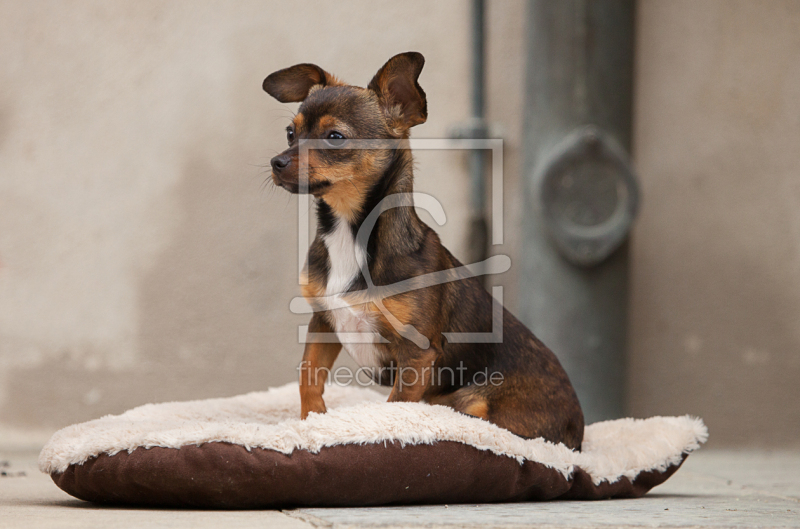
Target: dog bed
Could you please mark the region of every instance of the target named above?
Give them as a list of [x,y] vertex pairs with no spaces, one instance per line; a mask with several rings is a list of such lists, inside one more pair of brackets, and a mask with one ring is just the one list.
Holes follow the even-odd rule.
[[526,440],[481,419],[464,415],[446,407],[415,403],[385,403],[386,397],[370,389],[333,386],[326,388],[327,414],[313,414],[305,421],[299,420],[299,395],[297,383],[231,398],[144,405],[117,416],[109,416],[65,428],[55,433],[40,454],[39,465],[61,489],[80,499],[103,503],[151,506],[218,508],[272,508],[296,506],[356,506],[423,503],[473,503],[568,499],[599,499],[615,497],[639,497],[671,476],[689,453],[706,440],[708,431],[700,419],[689,417],[654,417],[646,420],[622,419],[588,425],[580,453],[540,439]]

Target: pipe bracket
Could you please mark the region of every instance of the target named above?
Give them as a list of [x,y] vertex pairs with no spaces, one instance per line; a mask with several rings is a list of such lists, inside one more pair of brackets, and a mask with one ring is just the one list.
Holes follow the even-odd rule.
[[572,263],[584,267],[595,266],[607,259],[626,239],[639,208],[639,185],[625,150],[609,135],[595,125],[577,127],[552,149],[541,165],[534,180],[539,183],[539,196],[544,223],[550,237],[562,256]]

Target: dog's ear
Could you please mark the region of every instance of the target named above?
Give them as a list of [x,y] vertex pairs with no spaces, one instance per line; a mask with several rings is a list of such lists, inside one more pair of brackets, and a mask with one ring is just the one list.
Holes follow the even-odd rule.
[[327,86],[339,86],[344,85],[341,81],[318,66],[313,64],[304,63],[277,71],[269,75],[264,81],[262,86],[265,91],[282,103],[293,102],[301,102],[307,97],[312,87],[316,85]]
[[407,52],[393,56],[377,73],[367,87],[376,93],[391,116],[397,113],[394,117],[400,119],[406,127],[411,127],[425,122],[427,118],[427,102],[425,93],[420,86],[417,81],[425,62],[424,57],[419,52]]

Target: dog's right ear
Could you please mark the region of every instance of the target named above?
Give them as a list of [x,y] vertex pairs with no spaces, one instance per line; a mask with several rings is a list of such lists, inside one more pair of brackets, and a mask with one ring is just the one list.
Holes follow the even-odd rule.
[[265,91],[282,103],[292,102],[301,102],[307,97],[312,87],[316,85],[327,86],[341,86],[343,83],[317,65],[305,63],[289,67],[270,74],[264,81],[262,86]]

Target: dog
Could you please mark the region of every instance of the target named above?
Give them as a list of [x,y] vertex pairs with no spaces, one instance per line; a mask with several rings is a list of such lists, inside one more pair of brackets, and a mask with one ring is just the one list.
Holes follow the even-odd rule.
[[[392,387],[388,402],[423,402],[448,406],[460,412],[487,420],[524,438],[540,438],[580,450],[584,427],[583,413],[570,380],[554,354],[516,318],[502,307],[502,342],[498,343],[460,343],[446,340],[445,333],[491,333],[493,328],[493,299],[475,276],[453,273],[463,266],[441,243],[437,233],[417,217],[412,200],[413,165],[408,143],[410,129],[427,120],[427,98],[418,81],[425,59],[416,51],[394,55],[364,88],[348,85],[315,64],[300,64],[271,73],[263,82],[263,89],[280,102],[302,103],[287,130],[288,149],[271,159],[273,183],[293,193],[310,193],[316,200],[317,234],[309,249],[301,283],[303,295],[314,310],[300,369],[301,418],[326,411],[323,395],[326,378],[343,346],[360,366],[369,367],[376,382]],[[373,149],[347,148],[347,144],[360,139],[383,142]],[[367,332],[382,339],[354,343],[344,335]],[[323,145],[300,156],[303,140],[316,140]],[[397,198],[393,206],[373,211],[388,199]],[[450,274],[450,280],[435,281],[436,274]],[[393,284],[413,287],[392,289]]]

